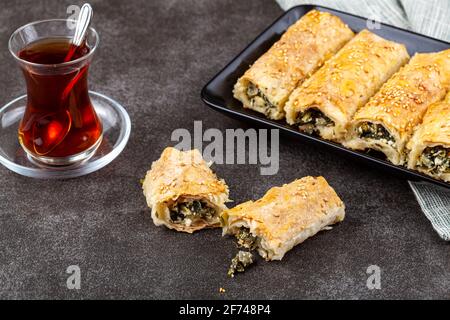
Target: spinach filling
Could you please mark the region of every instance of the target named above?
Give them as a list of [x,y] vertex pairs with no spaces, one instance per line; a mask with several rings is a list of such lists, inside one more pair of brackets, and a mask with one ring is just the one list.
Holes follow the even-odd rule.
[[257,237],[253,236],[248,228],[241,227],[238,232],[235,236],[237,241],[237,247],[249,250],[247,251],[240,250],[234,258],[232,259],[231,264],[228,270],[228,276],[233,278],[236,272],[244,272],[246,267],[247,267],[253,263],[253,254],[249,251],[256,249],[257,245]]
[[214,217],[215,213],[215,209],[210,207],[207,203],[202,201],[196,200],[191,201],[178,203],[170,209],[170,217],[173,223],[184,224],[189,225],[193,222],[200,220],[210,220]]
[[424,169],[429,171],[432,173],[450,173],[450,148],[445,148],[441,146],[437,146],[435,147],[429,147],[424,150],[419,160],[418,165]]
[[252,264],[253,262],[253,256],[251,252],[241,251],[239,251],[237,255],[232,259],[230,267],[228,271],[228,276],[233,278],[236,272],[244,272],[246,267]]
[[321,126],[323,127],[334,126],[334,121],[322,113],[319,109],[315,108],[311,108],[303,112],[298,115],[296,123],[304,128],[301,128],[310,135],[316,131],[317,131],[317,127]]
[[250,250],[254,250],[256,247],[256,243],[257,237],[253,236],[248,228],[242,227],[241,227],[237,234],[235,236],[237,240],[237,244],[239,248],[244,248]]
[[269,100],[254,84],[250,82],[248,85],[247,90],[247,95],[250,101],[251,106],[254,107],[260,107],[267,110],[265,112],[269,112],[270,109],[274,109],[277,107],[276,106],[272,104]]
[[393,146],[395,143],[395,138],[387,131],[385,127],[380,124],[376,124],[369,122],[363,122],[357,128],[359,136],[364,139],[385,140],[389,145]]

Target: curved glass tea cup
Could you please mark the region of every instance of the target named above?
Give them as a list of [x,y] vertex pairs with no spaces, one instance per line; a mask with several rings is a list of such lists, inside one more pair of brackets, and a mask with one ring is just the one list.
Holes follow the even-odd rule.
[[72,49],[70,42],[75,30],[75,21],[63,19],[54,19],[34,22],[21,27],[12,34],[9,43],[9,50],[19,65],[24,75],[27,89],[27,103],[24,115],[20,124],[18,136],[20,144],[30,158],[39,164],[54,166],[65,166],[84,161],[90,158],[95,152],[102,140],[102,125],[96,113],[89,96],[88,81],[88,70],[94,54],[98,46],[99,40],[98,34],[93,28],[89,28],[86,34],[86,40],[82,47],[76,47],[78,53],[70,62],[64,62],[65,54]]

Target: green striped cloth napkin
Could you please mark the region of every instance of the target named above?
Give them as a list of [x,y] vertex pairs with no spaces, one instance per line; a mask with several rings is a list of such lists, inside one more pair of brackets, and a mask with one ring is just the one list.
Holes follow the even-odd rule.
[[[365,17],[373,21],[383,22],[423,34],[450,42],[450,0],[379,0],[375,1],[371,0],[276,0],[285,11],[294,6],[302,4],[314,4],[332,8],[357,15]],[[450,242],[450,192],[446,189],[442,188],[422,182],[409,182],[412,189],[424,213],[431,222],[433,227],[442,239]]]

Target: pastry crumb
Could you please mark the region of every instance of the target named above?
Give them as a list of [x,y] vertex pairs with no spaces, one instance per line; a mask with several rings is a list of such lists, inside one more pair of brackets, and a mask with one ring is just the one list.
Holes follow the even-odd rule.
[[226,292],[226,290],[225,289],[221,287],[220,289],[219,287],[219,293],[223,293],[222,294]]
[[244,251],[239,251],[237,255],[232,259],[230,267],[227,273],[229,277],[234,278],[236,272],[244,272],[246,268],[254,262],[252,253]]

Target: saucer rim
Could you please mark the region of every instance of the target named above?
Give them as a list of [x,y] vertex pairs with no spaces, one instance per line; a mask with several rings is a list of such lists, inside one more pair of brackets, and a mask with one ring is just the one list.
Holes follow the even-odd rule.
[[[55,167],[55,169],[44,167],[41,168],[37,167],[32,168],[21,165],[4,157],[1,153],[0,156],[0,164],[1,164],[8,169],[22,176],[39,179],[69,179],[87,175],[97,171],[105,167],[117,158],[123,151],[128,143],[131,133],[131,120],[129,115],[125,108],[120,103],[109,97],[101,93],[89,90],[89,95],[105,100],[115,109],[122,119],[119,123],[123,123],[119,136],[115,142],[112,150],[98,159],[92,160],[90,159],[76,167],[68,167],[67,170],[61,168]],[[12,100],[4,105],[0,109],[0,119],[6,110],[16,103],[24,99],[28,96],[25,94]],[[17,147],[20,147],[19,142]]]

